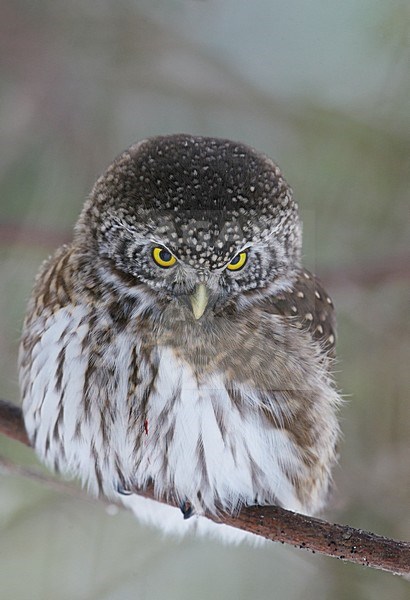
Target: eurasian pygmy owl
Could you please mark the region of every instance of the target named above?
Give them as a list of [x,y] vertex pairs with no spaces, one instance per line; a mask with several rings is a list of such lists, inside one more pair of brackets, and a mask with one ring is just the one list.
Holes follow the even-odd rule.
[[95,184],[75,227],[73,242],[60,248],[41,268],[28,308],[20,349],[20,378],[26,429],[39,457],[57,471],[80,477],[90,490],[114,499],[152,484],[156,495],[197,513],[237,510],[241,505],[274,504],[310,514],[321,510],[327,497],[339,430],[336,415],[339,399],[330,374],[335,340],[333,302],[314,276],[301,266],[301,226],[292,192],[274,161],[245,145],[222,139],[175,135],[149,139],[132,146],[117,158]]

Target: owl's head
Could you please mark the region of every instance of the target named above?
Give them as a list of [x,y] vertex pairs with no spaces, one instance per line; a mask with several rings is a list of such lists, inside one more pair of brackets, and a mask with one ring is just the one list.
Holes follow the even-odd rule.
[[243,144],[223,139],[190,136],[181,134],[148,139],[134,145],[120,155],[97,181],[80,217],[76,230],[76,240],[93,250],[131,288],[145,287],[155,292],[163,300],[180,302],[190,306],[195,319],[235,299],[250,302],[267,291],[278,292],[292,282],[300,261],[301,227],[291,189],[283,178],[279,169],[268,157]]

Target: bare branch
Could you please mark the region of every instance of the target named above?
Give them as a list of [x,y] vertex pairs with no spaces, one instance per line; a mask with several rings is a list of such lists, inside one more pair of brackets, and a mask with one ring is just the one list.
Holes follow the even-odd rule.
[[[220,517],[208,514],[206,516],[214,521],[224,523],[261,536],[265,538],[340,559],[397,574],[406,575],[410,574],[410,543],[398,541],[344,525],[334,524],[318,519],[299,514],[274,506],[251,506],[242,508],[239,514],[234,516],[226,514]],[[13,404],[0,400],[0,432],[26,445],[30,445],[25,429],[21,410]],[[74,485],[60,482],[56,479],[33,470],[18,466],[4,459],[0,459],[0,472],[21,475],[46,484],[60,492],[84,496]],[[153,500],[164,501],[155,497],[152,488],[137,491],[140,494]]]
[[18,406],[0,399],[0,433],[1,433],[30,447],[30,442],[27,435],[24,424],[22,412]]
[[345,525],[333,524],[326,521],[291,512],[275,506],[261,507],[245,507],[237,518],[227,515],[224,519],[224,523],[229,524],[259,535],[271,540],[294,545],[302,549],[308,549],[329,556],[402,575],[410,573],[410,543],[391,539]]

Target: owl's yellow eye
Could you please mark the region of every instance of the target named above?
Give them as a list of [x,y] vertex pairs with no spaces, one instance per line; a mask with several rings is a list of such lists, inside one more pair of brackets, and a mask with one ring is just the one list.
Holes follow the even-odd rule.
[[152,254],[154,260],[157,265],[163,268],[167,268],[171,267],[176,263],[176,259],[174,255],[165,248],[163,247],[154,247]]
[[242,269],[245,264],[246,264],[248,255],[246,251],[242,251],[237,255],[233,258],[227,266],[228,269],[232,271],[236,271]]

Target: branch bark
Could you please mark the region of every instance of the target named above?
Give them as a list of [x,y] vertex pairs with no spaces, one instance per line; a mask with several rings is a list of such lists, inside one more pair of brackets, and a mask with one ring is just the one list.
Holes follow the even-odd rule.
[[[249,506],[242,509],[238,515],[225,514],[222,518],[207,514],[208,518],[261,536],[272,541],[277,541],[346,561],[402,575],[410,575],[410,543],[391,539],[345,525],[335,524],[319,519],[292,512],[276,506]],[[21,408],[0,399],[0,432],[30,447],[29,440],[25,430]],[[3,472],[26,476],[46,484],[64,493],[72,493],[78,496],[78,489],[69,484],[61,483],[52,478],[23,467],[15,466],[3,459],[0,463]],[[163,501],[155,497],[152,489],[138,491],[141,495],[154,500]]]

